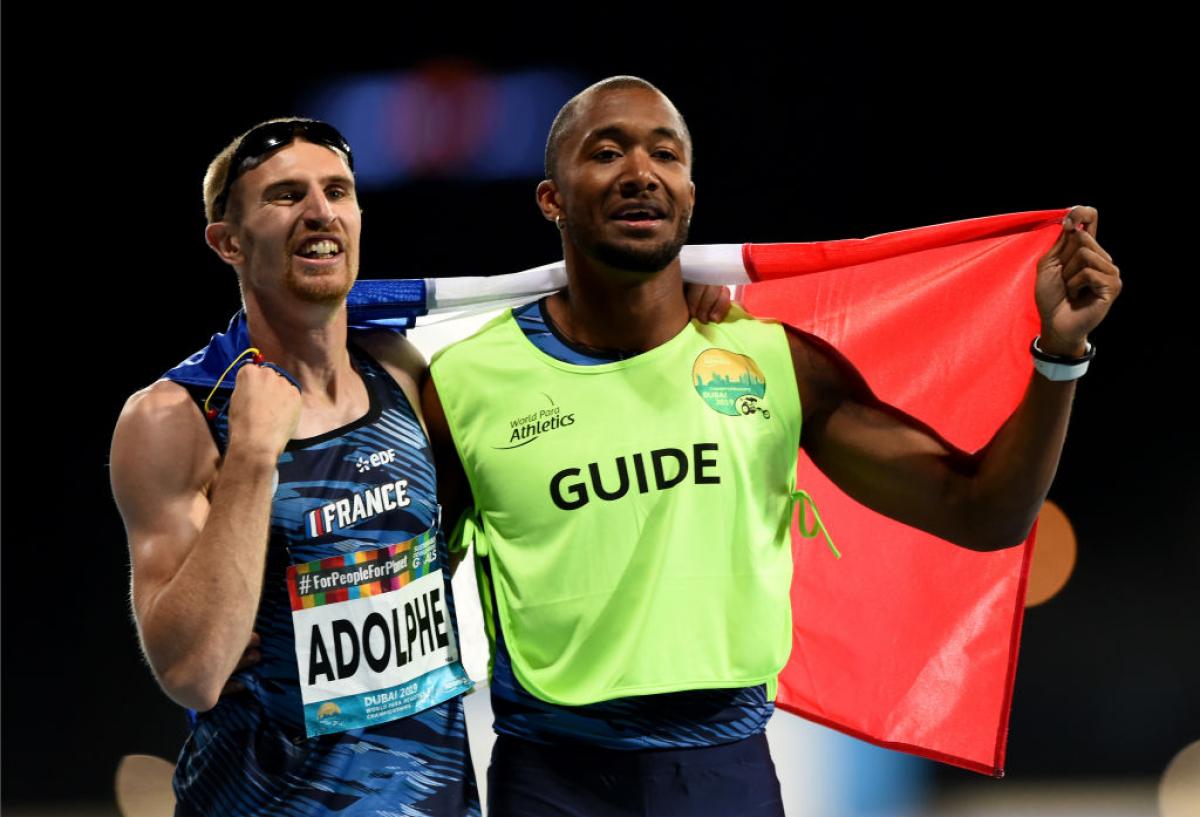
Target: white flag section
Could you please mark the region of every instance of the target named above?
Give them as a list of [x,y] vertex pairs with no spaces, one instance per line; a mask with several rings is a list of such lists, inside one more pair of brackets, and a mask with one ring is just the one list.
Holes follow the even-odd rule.
[[[428,360],[439,350],[472,334],[506,308],[525,304],[565,287],[567,280],[564,262],[559,261],[519,272],[497,276],[426,279],[428,315],[421,316],[416,327],[407,331],[408,338]],[[460,643],[460,661],[473,680],[487,682],[488,648],[478,596],[473,558],[467,558],[459,567],[453,579]],[[686,245],[680,253],[684,281],[714,285],[739,286],[751,282],[743,262],[742,244]],[[449,530],[456,521],[447,519],[442,522]]]
[[744,265],[742,244],[712,244],[710,245],[688,245],[683,247],[680,254],[683,277],[686,282],[714,285],[738,286],[751,283],[751,279]]
[[[452,320],[471,314],[524,304],[565,287],[567,280],[564,262],[558,261],[514,273],[491,276],[425,279],[427,315],[418,319],[421,326]],[[709,245],[689,245],[682,248],[680,256],[684,280],[693,283],[717,285],[739,285],[751,283],[743,262],[742,244],[713,244]]]
[[547,292],[506,299],[501,303],[490,302],[486,305],[480,304],[478,308],[465,308],[453,311],[447,310],[420,317],[416,327],[407,331],[407,337],[428,361],[439,350],[472,334],[490,320],[511,306],[518,306],[540,298]]
[[429,313],[419,323],[438,322],[444,319],[451,320],[473,311],[498,309],[523,304],[565,287],[567,279],[564,263],[559,261],[518,272],[501,275],[425,279],[427,288],[426,303]]

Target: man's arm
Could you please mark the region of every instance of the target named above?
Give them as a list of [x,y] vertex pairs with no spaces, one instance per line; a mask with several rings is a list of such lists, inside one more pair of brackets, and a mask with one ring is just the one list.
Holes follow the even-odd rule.
[[[421,387],[421,401],[438,473],[438,495],[443,513],[443,519],[448,531],[454,527],[459,519],[473,504],[470,486],[452,438],[447,419],[431,375],[427,372]],[[464,554],[460,552],[451,552],[452,564],[455,569]]]
[[180,704],[198,710],[210,709],[249,644],[261,593],[276,463],[299,418],[300,396],[292,385],[269,369],[248,365],[239,370],[230,409],[230,436],[227,454],[222,463],[204,421],[187,391],[165,380],[131,397],[118,420],[111,453],[111,476],[115,497],[125,522],[131,555],[133,608],[144,652],[165,693]]
[[[793,331],[788,335],[805,417],[800,442],[817,466],[853,499],[883,514],[973,550],[995,550],[1020,543],[1031,529],[1053,479],[1064,442],[1075,381],[1052,382],[1036,372],[1019,407],[988,444],[974,455],[957,449],[924,424],[877,399],[854,368],[829,345],[812,336]],[[1087,335],[1104,316],[1122,287],[1113,259],[1095,242],[1096,212],[1092,208],[1073,208],[1058,242],[1038,264],[1037,300],[1042,319],[1042,349],[1068,358],[1083,355]]]

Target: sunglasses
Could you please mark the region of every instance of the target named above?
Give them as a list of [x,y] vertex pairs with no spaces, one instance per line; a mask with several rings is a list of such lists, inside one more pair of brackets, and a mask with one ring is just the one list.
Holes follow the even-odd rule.
[[292,142],[297,138],[335,149],[344,155],[351,171],[354,167],[353,156],[348,142],[334,127],[324,122],[309,120],[285,120],[263,124],[254,128],[243,137],[232,157],[223,189],[214,201],[214,208],[217,218],[223,218],[229,193],[233,184],[243,171],[246,164]]

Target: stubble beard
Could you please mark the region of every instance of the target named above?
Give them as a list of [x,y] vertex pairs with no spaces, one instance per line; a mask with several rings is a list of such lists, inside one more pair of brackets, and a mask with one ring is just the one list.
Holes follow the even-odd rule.
[[566,219],[566,227],[571,238],[584,255],[608,267],[619,270],[638,273],[655,273],[661,271],[677,258],[682,248],[687,242],[690,219],[686,214],[679,222],[674,236],[666,240],[650,245],[641,242],[625,243],[606,240],[568,215]]
[[286,285],[288,291],[300,300],[304,302],[316,305],[332,305],[344,301],[353,285],[353,276],[345,275],[336,278],[324,277],[316,279],[294,273],[287,276]]
[[309,304],[325,306],[335,305],[345,300],[357,277],[357,262],[351,260],[348,252],[344,254],[341,274],[336,276],[327,275],[313,276],[306,275],[296,267],[293,256],[289,255],[288,273],[285,277],[285,288],[298,299]]
[[[263,302],[273,302],[285,293],[304,303],[319,306],[334,306],[344,301],[357,277],[357,255],[352,256],[349,250],[344,250],[343,263],[338,274],[307,275],[299,268],[297,258],[284,248],[276,263],[281,265],[282,272],[265,270],[261,272],[249,273],[249,277],[244,279],[239,276],[239,283],[245,300],[247,289],[255,291],[257,299]],[[246,251],[251,260],[249,265],[252,270],[270,255],[271,251],[260,247],[250,237],[245,242]]]

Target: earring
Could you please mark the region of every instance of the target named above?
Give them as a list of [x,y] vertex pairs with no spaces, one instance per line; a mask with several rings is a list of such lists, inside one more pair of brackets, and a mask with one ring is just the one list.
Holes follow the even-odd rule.
[[560,214],[556,215],[554,220],[557,228],[561,231],[564,229],[564,225],[563,216]]

